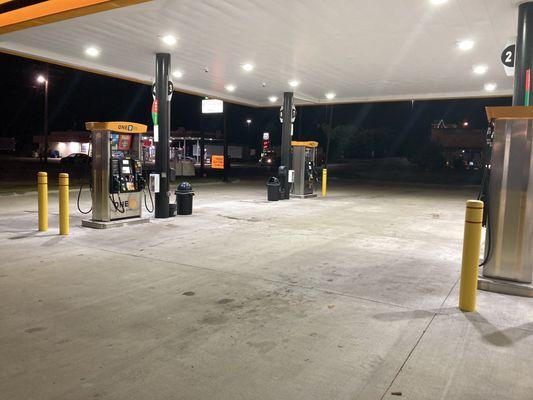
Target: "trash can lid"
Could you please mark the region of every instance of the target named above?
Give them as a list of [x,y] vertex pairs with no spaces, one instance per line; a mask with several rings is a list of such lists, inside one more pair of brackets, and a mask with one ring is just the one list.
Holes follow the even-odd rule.
[[267,184],[278,184],[280,183],[278,178],[276,177],[270,177],[267,182]]
[[188,182],[183,182],[178,185],[176,192],[188,192],[192,191],[192,185]]

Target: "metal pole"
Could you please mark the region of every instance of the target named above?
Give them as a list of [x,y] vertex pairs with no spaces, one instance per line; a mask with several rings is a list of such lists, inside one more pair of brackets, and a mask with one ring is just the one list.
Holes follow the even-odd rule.
[[248,156],[244,159],[249,160],[250,156],[250,152],[251,144],[250,144],[252,141],[250,137],[250,129],[251,123],[248,123],[247,121],[247,136],[248,150]]
[[527,88],[531,75],[531,69],[533,65],[533,2],[527,2],[519,5],[518,16],[518,25],[516,49],[515,60],[515,76],[513,100],[513,105],[518,106],[529,105],[529,100],[531,93],[531,87]]
[[224,141],[223,146],[224,166],[223,173],[223,180],[224,182],[228,182],[229,176],[229,170],[228,143],[227,121],[226,113],[228,111],[224,110],[223,115],[223,137]]
[[284,199],[289,199],[290,194],[289,193],[288,172],[291,168],[291,161],[290,156],[292,136],[292,110],[294,103],[293,92],[285,92],[284,96],[282,118],[282,129],[281,152],[281,166],[286,168],[285,173],[281,176],[279,176],[281,187],[284,188]]
[[281,155],[281,165],[287,167],[287,169],[290,169],[290,155],[292,127],[291,117],[293,104],[293,92],[285,92],[284,97],[282,117],[283,120],[282,125]]
[[462,259],[462,264],[460,284],[459,303],[460,310],[467,312],[473,312],[476,308],[476,295],[478,275],[481,236],[484,204],[482,201],[474,200],[469,200],[466,204],[464,235]]
[[200,160],[199,158],[200,142],[197,138],[196,143],[196,164],[198,164]]
[[169,209],[169,147],[170,122],[170,100],[168,100],[168,91],[170,63],[171,58],[169,53],[157,53],[156,56],[155,86],[156,90],[156,97],[158,104],[158,141],[155,142],[156,151],[155,160],[155,173],[159,175],[160,183],[159,192],[155,194],[155,218],[167,218],[170,216]]
[[59,216],[60,224],[59,231],[60,235],[69,235],[69,175],[66,173],[59,173]]
[[205,161],[204,157],[205,149],[205,134],[203,124],[202,122],[201,136],[200,143],[200,176],[203,177],[205,172]]
[[44,148],[45,154],[44,161],[46,164],[48,160],[49,148],[49,141],[48,118],[48,91],[49,75],[50,77],[49,70],[49,66],[47,63],[47,67],[46,78],[44,84],[44,127],[43,125],[45,144]]
[[47,172],[38,172],[38,228],[39,231],[48,231],[48,189]]
[[322,196],[325,197],[327,193],[327,170],[325,167],[322,171]]

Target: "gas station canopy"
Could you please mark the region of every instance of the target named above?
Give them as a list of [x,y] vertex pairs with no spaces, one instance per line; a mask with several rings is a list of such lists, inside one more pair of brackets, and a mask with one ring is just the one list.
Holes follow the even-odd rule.
[[[70,14],[66,17],[51,18],[37,26],[11,24],[5,15],[0,16],[0,51],[35,58],[149,84],[153,82],[155,52],[171,53],[174,86],[178,90],[254,106],[280,105],[285,91],[294,91],[297,104],[306,104],[512,95],[513,78],[506,76],[500,58],[503,48],[516,40],[517,0],[267,0],[161,0],[109,2],[122,5],[94,10],[99,12]],[[92,3],[107,3],[101,0]]]

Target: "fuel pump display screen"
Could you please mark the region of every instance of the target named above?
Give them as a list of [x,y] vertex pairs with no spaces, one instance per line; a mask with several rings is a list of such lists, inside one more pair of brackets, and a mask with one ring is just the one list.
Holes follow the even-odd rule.
[[131,174],[131,169],[129,165],[129,160],[126,159],[122,161],[122,174]]

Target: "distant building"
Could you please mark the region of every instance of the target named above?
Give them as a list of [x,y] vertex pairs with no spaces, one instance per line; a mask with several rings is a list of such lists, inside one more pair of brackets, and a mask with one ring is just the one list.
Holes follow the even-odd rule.
[[[68,156],[73,153],[80,153],[91,154],[91,133],[88,131],[54,131],[49,134],[48,141],[48,147],[51,155],[59,158]],[[200,150],[201,132],[193,131],[188,131],[183,128],[179,128],[170,132],[171,144],[171,157],[181,158],[186,157],[195,158],[199,163],[200,155]],[[219,155],[223,154],[222,134],[219,132],[205,132],[204,136],[205,140],[205,149],[206,155],[209,160],[211,155]],[[153,141],[153,131],[148,131],[142,136],[144,156],[146,161],[154,161],[155,157],[155,147]],[[249,147],[240,145],[229,145],[228,150],[229,156],[235,160],[249,160]],[[38,152],[43,153],[45,146],[45,139],[43,135],[33,136],[33,142],[38,145]]]
[[431,134],[431,141],[440,147],[442,156],[444,157],[447,166],[458,167],[462,164],[466,169],[479,167],[482,163],[485,146],[486,136],[486,131],[479,129],[471,129],[467,127],[457,127],[457,125],[445,124],[442,120],[432,125]]
[[16,139],[13,137],[0,137],[0,152],[9,153],[13,153],[16,149]]
[[[50,154],[56,157],[64,157],[74,153],[82,153],[89,154],[90,150],[90,131],[53,131],[48,136],[48,146]],[[45,139],[44,135],[40,135],[36,136],[33,136],[33,142],[38,145],[38,152],[40,153],[44,152],[45,146]]]

